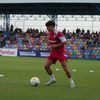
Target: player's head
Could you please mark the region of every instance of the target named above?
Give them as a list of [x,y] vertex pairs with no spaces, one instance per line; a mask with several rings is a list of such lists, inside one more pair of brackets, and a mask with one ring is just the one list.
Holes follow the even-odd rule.
[[45,26],[46,24],[46,27],[51,26],[55,27],[55,22],[51,20],[47,21],[49,22],[46,22]]
[[48,31],[50,32],[54,31],[55,26],[55,22],[51,20],[47,21],[49,22],[45,22],[47,23],[45,24],[47,28]]

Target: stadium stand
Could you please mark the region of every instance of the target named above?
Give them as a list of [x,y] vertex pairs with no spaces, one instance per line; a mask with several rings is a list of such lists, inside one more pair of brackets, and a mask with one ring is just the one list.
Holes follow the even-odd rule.
[[[67,51],[66,53],[68,58],[80,58],[91,59],[89,58],[94,59],[100,59],[100,32],[92,32],[91,34],[89,30],[86,31],[86,33],[84,29],[80,30],[81,29],[76,29],[76,32],[65,31],[67,30],[65,29],[62,31],[64,35],[65,35],[67,40],[66,51]],[[17,28],[13,31],[7,32],[2,32],[2,34],[0,36],[0,47],[5,48],[17,48],[19,50],[46,50],[48,49],[47,42],[47,34],[46,32],[42,32],[37,29],[27,29],[26,33],[25,31],[24,33],[21,29]]]

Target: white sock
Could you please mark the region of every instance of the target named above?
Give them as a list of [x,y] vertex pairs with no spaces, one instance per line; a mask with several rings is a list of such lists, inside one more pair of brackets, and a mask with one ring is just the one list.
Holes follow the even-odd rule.
[[69,78],[70,87],[73,88],[75,87],[75,84],[72,78]]
[[53,73],[51,76],[50,74],[50,78],[54,80],[55,80],[55,77]]
[[70,80],[68,81],[73,82],[73,79],[71,78],[68,79]]

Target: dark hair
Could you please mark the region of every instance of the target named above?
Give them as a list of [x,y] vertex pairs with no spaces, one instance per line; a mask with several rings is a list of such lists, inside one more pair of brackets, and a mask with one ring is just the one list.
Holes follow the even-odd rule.
[[45,25],[48,27],[49,26],[54,26],[55,28],[55,22],[51,20],[48,21],[48,23],[47,21]]

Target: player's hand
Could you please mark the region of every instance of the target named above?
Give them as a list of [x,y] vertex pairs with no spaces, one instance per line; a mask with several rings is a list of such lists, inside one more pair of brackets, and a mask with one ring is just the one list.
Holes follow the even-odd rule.
[[54,40],[56,41],[48,40],[49,43],[56,43],[58,41]]
[[54,44],[50,46],[51,50],[57,48],[59,48],[59,44]]
[[53,44],[51,47],[51,49],[57,48],[57,44]]
[[57,45],[52,45],[47,48],[50,50],[51,50],[57,47],[55,46]]
[[59,44],[54,44],[50,46],[49,45],[50,50],[57,48],[63,47],[61,46],[64,44],[61,43]]

